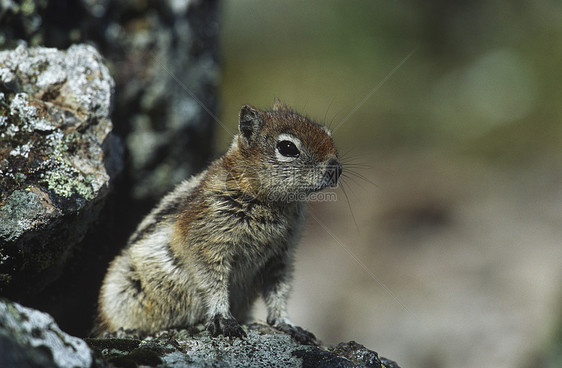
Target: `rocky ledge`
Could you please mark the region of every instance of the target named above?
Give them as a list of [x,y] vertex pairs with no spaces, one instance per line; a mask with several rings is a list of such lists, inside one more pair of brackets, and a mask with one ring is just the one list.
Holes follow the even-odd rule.
[[0,300],[0,366],[5,367],[137,367],[141,366],[160,367],[215,367],[220,368],[251,367],[295,367],[350,368],[354,367],[399,368],[396,363],[381,357],[376,353],[355,342],[342,343],[334,347],[301,345],[285,334],[265,325],[255,324],[244,326],[248,336],[244,339],[214,338],[199,329],[163,331],[155,335],[140,339],[130,332],[119,332],[111,337],[82,340],[68,335],[61,331],[49,315],[14,303]]
[[74,246],[82,239],[101,208],[108,192],[110,177],[120,169],[121,163],[120,145],[110,134],[112,127],[110,116],[114,83],[98,52],[89,45],[75,45],[64,51],[46,48],[28,48],[23,45],[14,50],[0,52],[0,294],[10,296],[35,293],[56,278],[62,265]]

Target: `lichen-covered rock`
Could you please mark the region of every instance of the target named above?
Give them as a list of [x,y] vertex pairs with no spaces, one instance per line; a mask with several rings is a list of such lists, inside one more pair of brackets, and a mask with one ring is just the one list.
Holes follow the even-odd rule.
[[296,367],[348,368],[361,367],[384,368],[399,368],[396,363],[381,357],[376,353],[355,342],[343,343],[335,347],[321,347],[301,345],[289,336],[269,326],[255,323],[244,327],[248,337],[231,339],[223,337],[211,338],[207,332],[180,330],[164,331],[141,340],[137,338],[133,334],[120,331],[111,338],[87,339],[87,342],[95,352],[98,365],[114,364],[120,366],[132,366],[141,365],[165,367],[185,367],[202,368],[211,367],[226,368],[247,367],[252,368],[271,367],[275,368]]
[[108,192],[110,177],[120,171],[121,161],[120,145],[110,134],[112,127],[110,116],[114,83],[98,52],[92,46],[76,45],[65,51],[46,48],[28,48],[22,45],[15,50],[0,52],[0,294],[17,297],[37,291],[55,278],[71,249],[80,241],[101,208]]
[[52,317],[47,314],[10,302],[0,299],[0,367],[16,367],[20,368],[43,367],[58,367],[62,368],[89,367],[93,364],[92,354],[86,343],[81,339],[68,335],[59,329]]
[[379,357],[377,353],[364,347],[364,346],[353,341],[346,343],[340,343],[335,347],[323,348],[310,348],[300,349],[293,352],[294,355],[302,359],[302,368],[309,368],[318,367],[327,368],[348,368],[361,367],[384,368],[400,368],[395,362],[383,357]]
[[219,81],[217,57],[218,43],[218,0],[197,1],[193,0],[103,1],[84,0],[68,1],[42,1],[3,2],[0,8],[0,48],[13,47],[22,39],[34,46],[48,45],[64,49],[77,42],[93,42],[107,60],[116,80],[115,120],[117,133],[124,137],[131,162],[126,167],[127,193],[137,200],[156,201],[179,182],[192,174],[206,163],[212,151],[212,137],[216,119],[216,86]]
[[243,327],[247,333],[247,337],[243,339],[238,338],[212,337],[201,326],[187,330],[168,330],[140,339],[132,332],[120,331],[110,334],[105,338],[99,338],[82,340],[68,335],[60,330],[50,315],[0,299],[0,367],[16,367],[20,368],[43,367],[130,367],[145,366],[167,368],[205,368],[209,367],[222,368],[300,367],[345,368],[363,367],[382,368],[399,368],[396,363],[381,357],[376,353],[355,342],[343,343],[335,347],[321,347],[301,345],[289,336],[269,326],[255,323]]

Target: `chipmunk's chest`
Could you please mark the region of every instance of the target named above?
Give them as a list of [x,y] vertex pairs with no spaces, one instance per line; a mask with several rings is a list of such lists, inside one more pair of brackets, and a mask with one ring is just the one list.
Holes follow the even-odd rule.
[[300,231],[298,224],[295,219],[287,218],[282,218],[275,222],[267,221],[268,222],[251,221],[234,225],[237,229],[237,239],[232,243],[231,264],[231,273],[230,278],[231,284],[234,289],[238,287],[243,289],[252,288],[255,283],[264,275],[264,270],[274,262],[279,262],[287,257],[288,254],[293,251],[297,244]]
[[294,246],[291,241],[299,231],[304,221],[304,206],[297,203],[289,203],[273,206],[268,203],[264,203],[250,196],[232,196],[216,202],[218,204],[214,209],[216,218],[222,223],[221,228],[230,235],[235,259],[241,264],[260,265],[261,261],[265,262],[272,257],[286,252],[289,245]]

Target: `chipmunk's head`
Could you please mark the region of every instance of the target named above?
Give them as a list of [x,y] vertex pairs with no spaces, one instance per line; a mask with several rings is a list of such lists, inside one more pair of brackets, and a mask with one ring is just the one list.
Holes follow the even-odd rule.
[[337,185],[342,172],[342,167],[338,158],[338,154],[329,130],[324,126],[318,124],[295,112],[276,98],[272,111],[261,111],[251,106],[243,106],[240,113],[239,128],[239,133],[235,139],[235,144],[240,154],[240,159],[246,175],[252,183],[252,190],[257,192],[261,196],[267,196],[269,200],[284,201],[305,200],[310,193],[319,191],[327,187],[333,187]]

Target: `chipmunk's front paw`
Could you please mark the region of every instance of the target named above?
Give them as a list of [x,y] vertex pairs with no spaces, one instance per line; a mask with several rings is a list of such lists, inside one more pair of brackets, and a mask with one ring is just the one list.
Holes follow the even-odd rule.
[[304,345],[312,345],[316,346],[320,345],[320,341],[318,341],[314,334],[300,327],[292,325],[285,323],[279,323],[272,326],[277,329],[292,336],[296,341]]
[[213,337],[220,335],[227,337],[236,337],[241,338],[246,337],[246,334],[239,323],[236,319],[232,317],[226,318],[221,315],[217,314],[211,320],[206,327],[207,329]]

